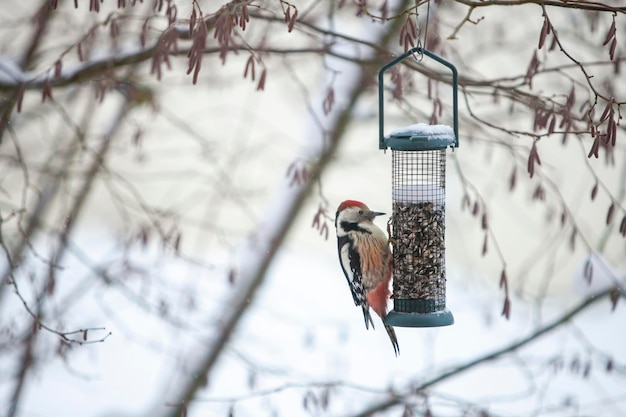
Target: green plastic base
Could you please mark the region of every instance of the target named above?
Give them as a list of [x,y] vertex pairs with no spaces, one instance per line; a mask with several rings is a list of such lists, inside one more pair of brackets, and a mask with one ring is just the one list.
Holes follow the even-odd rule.
[[445,310],[428,313],[420,313],[398,312],[394,310],[389,312],[384,321],[385,325],[395,327],[440,327],[454,324],[454,318],[452,314],[448,309],[443,309]]

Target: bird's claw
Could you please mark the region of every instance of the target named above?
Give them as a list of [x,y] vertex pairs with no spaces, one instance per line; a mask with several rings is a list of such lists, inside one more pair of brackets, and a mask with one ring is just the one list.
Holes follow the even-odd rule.
[[392,245],[392,247],[394,247],[396,243],[396,239],[392,237],[392,230],[391,232],[392,227],[392,223],[393,217],[390,217],[387,222],[387,228],[388,240],[388,244]]

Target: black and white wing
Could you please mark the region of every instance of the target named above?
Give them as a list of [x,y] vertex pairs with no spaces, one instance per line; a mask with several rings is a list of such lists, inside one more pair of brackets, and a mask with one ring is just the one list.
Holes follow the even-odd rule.
[[352,240],[347,235],[338,237],[338,250],[341,266],[350,288],[355,305],[362,307],[363,311],[366,328],[369,328],[370,323],[374,329],[374,325],[369,310],[369,305],[366,297],[361,268],[361,260],[358,252],[354,247]]

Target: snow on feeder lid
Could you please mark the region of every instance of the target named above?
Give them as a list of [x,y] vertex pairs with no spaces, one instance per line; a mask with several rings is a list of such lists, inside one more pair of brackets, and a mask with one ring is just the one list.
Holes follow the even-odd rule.
[[[393,282],[394,309],[386,316],[385,324],[390,326],[413,327],[434,327],[450,325],[454,322],[453,316],[446,306],[445,243],[445,183],[446,149],[458,147],[458,80],[456,67],[428,51],[418,47],[411,50],[384,66],[379,73],[379,149],[392,149],[392,198],[393,202],[392,233],[394,263]],[[423,54],[450,68],[452,74],[454,126],[417,124],[393,130],[389,135],[384,136],[384,90],[383,75],[386,70],[414,53]]]
[[444,125],[431,125],[420,123],[401,128],[393,129],[384,139],[385,145],[393,150],[426,150],[443,149],[456,146],[456,136],[454,130],[450,126]]

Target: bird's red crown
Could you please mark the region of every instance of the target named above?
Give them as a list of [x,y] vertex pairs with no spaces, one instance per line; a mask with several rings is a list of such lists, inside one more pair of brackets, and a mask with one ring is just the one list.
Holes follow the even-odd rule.
[[344,200],[339,206],[336,212],[340,212],[345,209],[349,207],[359,207],[365,209],[369,208],[365,205],[365,204],[359,201],[355,200]]

